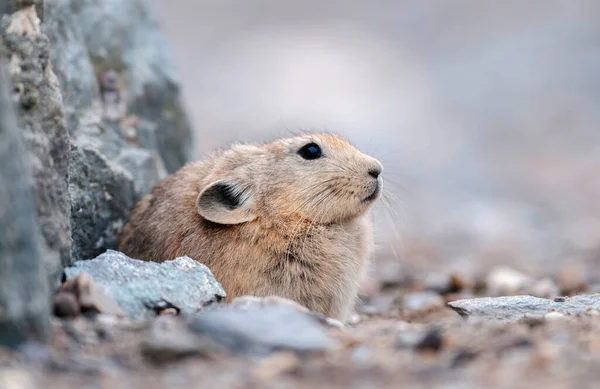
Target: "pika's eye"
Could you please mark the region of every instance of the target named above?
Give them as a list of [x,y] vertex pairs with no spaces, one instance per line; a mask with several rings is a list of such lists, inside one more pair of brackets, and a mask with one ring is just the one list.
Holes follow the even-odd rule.
[[298,152],[299,155],[303,158],[307,160],[312,160],[320,158],[322,156],[322,152],[320,146],[315,143],[309,143],[302,147]]

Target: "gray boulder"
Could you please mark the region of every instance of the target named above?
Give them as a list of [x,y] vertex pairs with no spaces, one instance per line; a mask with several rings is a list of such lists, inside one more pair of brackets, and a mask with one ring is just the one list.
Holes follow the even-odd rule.
[[168,45],[148,4],[141,0],[117,0],[103,1],[79,0],[45,0],[44,5],[45,18],[41,28],[52,44],[50,57],[63,92],[65,116],[72,143],[69,190],[71,198],[73,240],[72,255],[74,260],[93,258],[105,251],[115,247],[120,227],[125,224],[132,206],[168,173],[177,169],[190,159],[191,130],[180,100],[179,84]]
[[0,24],[0,57],[6,58],[9,64],[7,68],[12,82],[13,100],[15,104],[33,178],[36,209],[41,232],[46,246],[44,258],[47,273],[52,286],[57,287],[63,266],[69,265],[71,261],[70,207],[68,193],[69,138],[62,110],[62,97],[58,82],[49,62],[49,42],[46,36],[41,33],[38,19],[34,7],[27,7],[13,14],[4,16]]
[[[168,43],[158,24],[158,20],[145,0],[113,0],[100,2],[88,0],[45,0],[45,21],[43,28],[53,45],[51,57],[63,88],[67,110],[79,118],[70,115],[70,127],[75,138],[86,133],[102,140],[102,151],[108,154],[119,154],[122,147],[129,145],[157,151],[168,173],[176,170],[189,160],[191,153],[191,130],[181,102],[178,78]],[[89,116],[75,114],[81,110],[88,112]]]
[[4,75],[3,66],[0,66],[0,344],[12,346],[16,346],[32,336],[45,342],[50,336],[51,332],[49,318],[50,297],[41,258],[45,254],[40,247],[41,243],[35,217],[36,212],[34,198],[32,194],[32,181],[26,159],[27,155],[8,94],[9,83]]
[[505,320],[514,321],[519,320],[525,317],[542,317],[552,312],[570,316],[586,315],[592,312],[596,312],[600,311],[600,294],[582,295],[571,297],[562,297],[551,300],[529,296],[514,296],[492,297],[457,300],[447,304],[464,318],[477,318],[493,320]]
[[182,257],[161,263],[149,262],[132,259],[117,251],[109,250],[93,260],[79,261],[75,262],[73,267],[66,268],[65,273],[68,280],[84,272],[90,275],[94,281],[116,300],[127,315],[135,319],[144,319],[155,315],[153,308],[164,303],[178,307],[183,315],[197,312],[206,306],[219,301],[227,295],[210,270],[204,265],[188,257]]

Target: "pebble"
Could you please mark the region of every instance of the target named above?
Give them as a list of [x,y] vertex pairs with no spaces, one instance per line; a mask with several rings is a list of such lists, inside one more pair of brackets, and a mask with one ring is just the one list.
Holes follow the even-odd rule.
[[545,319],[550,321],[555,320],[561,320],[566,318],[567,317],[563,314],[555,311],[554,312],[550,312],[544,316]]
[[372,360],[373,352],[372,348],[366,345],[358,345],[353,348],[350,356],[353,362],[357,365],[366,365]]
[[394,344],[395,347],[399,349],[410,348],[416,348],[416,346],[424,337],[427,331],[421,330],[405,330],[399,332],[396,337]]
[[439,294],[445,294],[449,292],[453,291],[454,287],[453,282],[451,275],[445,273],[439,272],[428,272],[423,280],[423,285],[427,290],[435,292]]
[[282,351],[280,352],[276,352],[261,361],[256,368],[253,373],[254,378],[263,381],[269,381],[283,374],[290,373],[294,371],[298,368],[300,361],[297,355],[291,352]]
[[0,387],[3,389],[33,389],[37,387],[34,383],[34,381],[30,374],[27,371],[19,369],[14,369],[0,369]]
[[205,357],[212,357],[222,354],[226,351],[208,338],[201,338],[189,330],[185,322],[180,318],[168,316],[160,316],[153,321],[144,340],[141,344],[141,352],[147,359],[155,363],[167,363],[179,360],[186,357],[197,355],[201,355]]
[[544,278],[544,279],[534,282],[525,292],[530,295],[537,297],[547,298],[551,298],[559,295],[560,291],[559,287],[555,284],[553,280],[549,278]]
[[406,294],[401,297],[400,303],[402,308],[413,311],[424,311],[444,307],[444,300],[439,294],[429,291],[424,292],[411,292]]
[[428,331],[420,340],[420,341],[415,344],[415,350],[422,351],[431,351],[436,352],[442,349],[443,345],[443,339],[440,329],[435,328]]
[[566,295],[572,295],[581,293],[586,291],[588,287],[585,279],[584,274],[583,268],[575,265],[567,265],[558,273],[556,278],[559,289],[561,294]]
[[486,282],[489,295],[496,296],[513,295],[518,293],[534,282],[533,278],[514,269],[502,266],[494,268],[486,277]]
[[54,298],[53,303],[53,314],[58,317],[63,318],[75,318],[81,314],[81,309],[76,297],[74,294],[65,292],[58,292]]
[[74,293],[83,312],[89,311],[118,316],[124,316],[124,312],[116,301],[101,287],[95,282],[89,274],[84,272],[62,284],[61,290]]
[[[118,303],[99,286],[94,281],[90,275],[86,273],[82,273],[77,276],[66,281],[62,284],[60,290],[55,299],[55,310],[60,309],[58,313],[64,313],[63,311],[68,309],[74,314],[73,297],[78,305],[80,312],[92,312],[101,313],[118,316],[125,316]],[[56,315],[60,317],[65,316]]]
[[506,267],[497,267],[492,270],[486,278],[486,282],[488,290],[488,294],[492,296],[509,296],[523,294],[531,295],[537,297],[548,298],[556,296],[560,294],[559,288],[552,279],[548,278],[537,280],[512,268]]

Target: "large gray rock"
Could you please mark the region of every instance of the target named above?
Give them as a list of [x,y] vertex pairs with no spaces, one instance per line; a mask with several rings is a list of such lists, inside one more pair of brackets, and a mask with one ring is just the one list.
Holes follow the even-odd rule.
[[[167,41],[160,29],[156,17],[144,0],[109,0],[105,1],[77,0],[45,0],[45,21],[43,28],[53,45],[51,58],[62,85],[70,122],[71,134],[75,137],[85,134],[101,138],[103,150],[110,154],[117,153],[127,143],[149,150],[158,150],[168,172],[173,172],[189,160],[191,149],[191,131],[180,101],[179,82]],[[79,115],[78,111],[85,111],[88,115]],[[101,128],[116,124],[113,128]]]
[[190,320],[189,328],[196,334],[208,337],[218,344],[234,353],[246,353],[263,355],[274,351],[283,350],[293,351],[301,353],[322,352],[330,350],[335,346],[335,342],[329,338],[325,331],[325,327],[313,316],[307,313],[299,311],[291,306],[272,305],[261,308],[246,309],[235,307],[227,307],[212,309],[197,315]]
[[11,77],[13,94],[33,178],[35,200],[38,218],[45,245],[44,260],[50,283],[55,288],[58,284],[63,266],[69,266],[71,257],[70,208],[68,192],[69,137],[62,110],[62,97],[58,82],[49,62],[49,43],[47,37],[41,33],[38,18],[32,5],[13,14],[3,16],[0,28],[0,56],[8,59],[8,70]]
[[117,251],[110,250],[92,260],[75,262],[73,267],[66,268],[65,273],[68,279],[72,278],[83,272],[88,274],[116,300],[128,316],[135,319],[143,319],[154,315],[153,306],[165,301],[181,309],[182,314],[194,313],[206,306],[219,301],[227,295],[210,270],[204,265],[187,257],[182,257],[161,263],[148,262],[132,259]]
[[[170,171],[175,170],[188,160],[191,141],[191,131],[179,100],[178,84],[166,41],[146,3],[138,0],[83,1],[75,0],[11,0],[0,3],[0,12],[15,12],[3,16],[0,28],[0,55],[8,58],[6,67],[11,75],[13,98],[16,105],[32,173],[37,215],[43,237],[44,263],[51,288],[57,288],[63,267],[71,265],[74,260],[92,258],[116,246],[119,233],[135,203]],[[35,9],[44,10],[44,22],[40,25]]]
[[565,315],[585,315],[592,311],[600,311],[600,294],[582,295],[572,297],[556,298],[552,300],[528,296],[513,296],[477,298],[452,301],[448,305],[463,317],[468,318],[472,317],[493,320],[506,320],[513,321],[521,319],[526,316],[531,317],[541,317],[551,312],[556,312]]
[[[75,260],[93,258],[115,245],[120,228],[127,220],[131,207],[169,172],[174,171],[188,161],[192,144],[190,127],[181,104],[177,77],[167,43],[149,6],[143,0],[45,0],[44,5],[45,18],[42,29],[49,38],[52,45],[50,56],[63,93],[65,115],[73,147],[70,170],[70,186],[73,238],[72,255]],[[93,177],[88,173],[94,171]]]
[[27,153],[23,145],[11,103],[7,92],[9,85],[4,75],[2,59],[0,57],[0,344],[15,346],[31,337],[36,337],[41,340],[46,340],[50,337],[49,308],[50,300],[46,278],[41,259],[40,239],[35,217],[36,212],[32,190],[32,181],[26,159]]

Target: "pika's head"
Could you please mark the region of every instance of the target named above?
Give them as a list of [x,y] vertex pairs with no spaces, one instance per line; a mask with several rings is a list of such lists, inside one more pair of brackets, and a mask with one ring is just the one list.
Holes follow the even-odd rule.
[[339,136],[328,134],[308,134],[259,145],[237,145],[215,157],[213,166],[203,182],[196,204],[199,214],[206,219],[219,224],[238,224],[260,219],[302,219],[315,223],[326,224],[347,221],[362,215],[379,198],[382,188],[382,165],[375,159],[362,153]]

